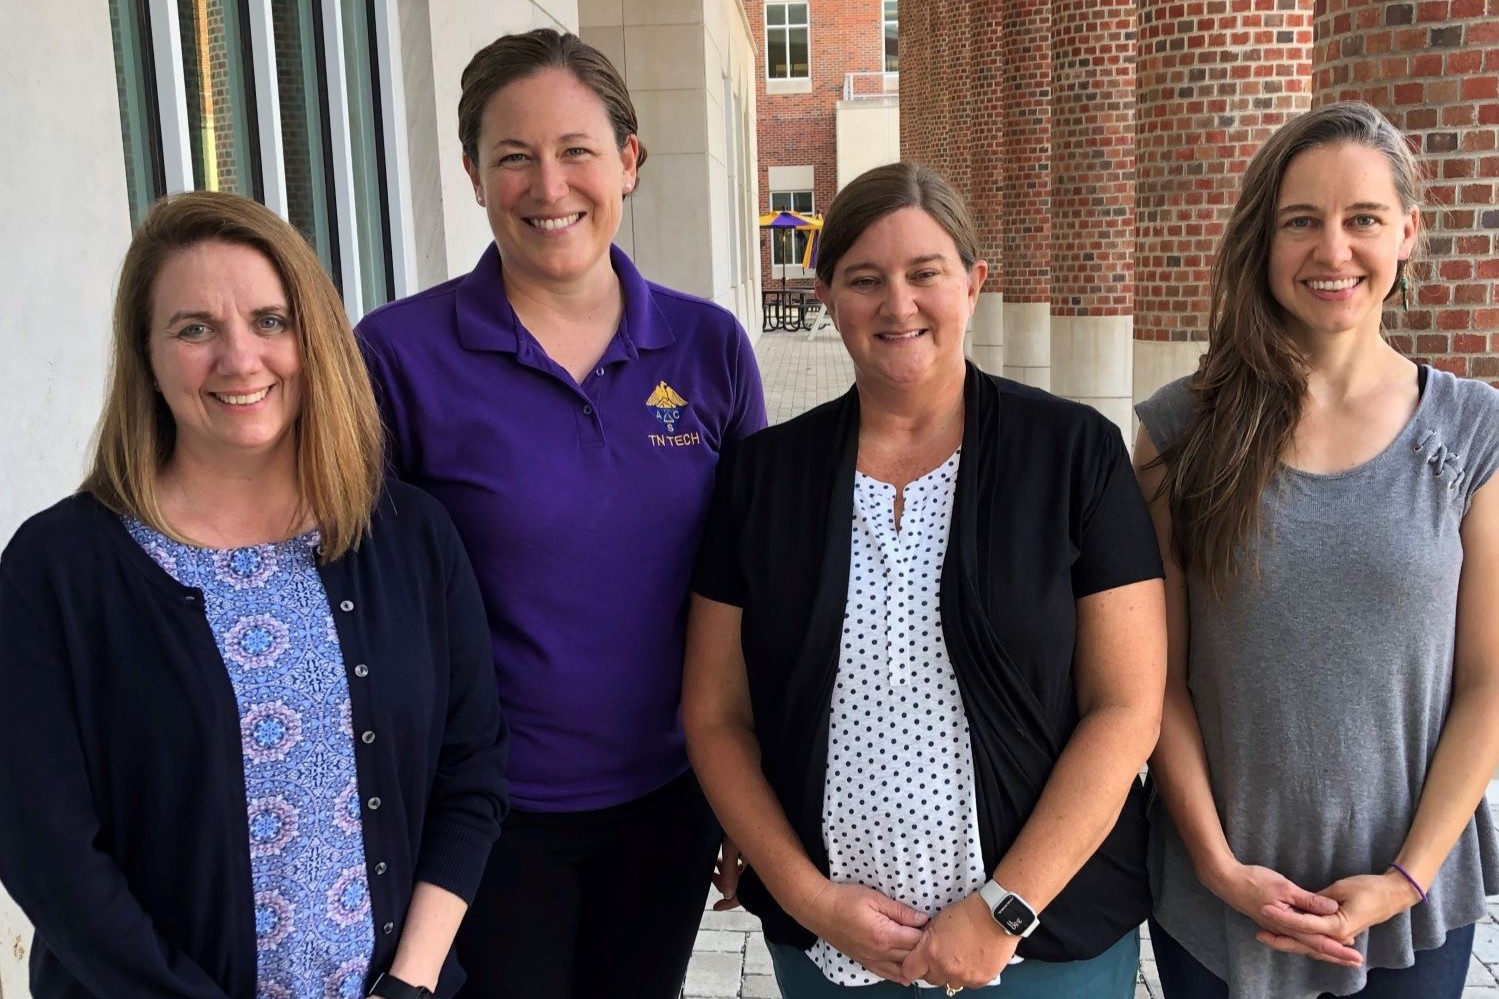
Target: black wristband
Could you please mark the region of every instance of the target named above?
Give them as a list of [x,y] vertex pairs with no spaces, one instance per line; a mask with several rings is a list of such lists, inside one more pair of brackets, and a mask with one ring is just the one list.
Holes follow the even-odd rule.
[[370,996],[376,996],[380,999],[434,999],[434,993],[422,986],[416,986],[403,981],[388,973],[382,973],[376,980],[371,989]]

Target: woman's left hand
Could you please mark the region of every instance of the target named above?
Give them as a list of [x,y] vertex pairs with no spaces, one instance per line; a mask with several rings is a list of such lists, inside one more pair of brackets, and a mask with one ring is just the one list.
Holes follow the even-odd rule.
[[[1406,910],[1421,900],[1411,883],[1395,871],[1379,875],[1359,875],[1339,880],[1318,893],[1339,903],[1339,909],[1334,917],[1338,923],[1337,929],[1328,935],[1346,946],[1353,946],[1357,936]],[[1261,942],[1279,951],[1315,957],[1321,956],[1294,937],[1276,935],[1265,930],[1256,935]]]
[[986,986],[998,978],[1016,951],[1020,938],[1003,932],[979,895],[974,894],[944,909],[928,924],[918,945],[905,959],[902,970],[909,981],[923,980],[932,985],[954,988]]
[[720,856],[716,862],[711,884],[724,896],[715,902],[712,907],[714,911],[724,911],[739,907],[741,903],[737,897],[737,887],[745,866],[740,850],[726,834],[722,841]]

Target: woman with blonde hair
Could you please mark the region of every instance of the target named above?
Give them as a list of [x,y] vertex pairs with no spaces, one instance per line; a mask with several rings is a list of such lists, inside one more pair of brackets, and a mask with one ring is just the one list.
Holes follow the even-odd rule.
[[468,561],[442,508],[412,488],[382,481],[381,432],[373,396],[336,292],[301,235],[263,206],[233,195],[199,191],[162,199],[136,232],[123,266],[115,307],[112,369],[91,470],[78,493],[23,523],[0,558],[0,880],[35,924],[30,993],[38,999],[110,996],[295,999],[374,995],[387,999],[451,996],[461,979],[450,946],[504,812],[504,732],[487,658],[484,613]]
[[1134,455],[1166,562],[1171,653],[1162,734],[1150,768],[1160,793],[1152,816],[1153,946],[1167,999],[1236,995],[1304,999],[1322,995],[1458,999],[1486,894],[1499,893],[1499,839],[1483,793],[1499,757],[1499,616],[1492,611],[1499,573],[1499,392],[1402,357],[1381,335],[1384,309],[1406,299],[1420,232],[1420,170],[1403,135],[1368,104],[1322,106],[1284,125],[1252,159],[1214,266],[1209,347],[1196,374],[1169,384],[1137,408],[1142,425]]

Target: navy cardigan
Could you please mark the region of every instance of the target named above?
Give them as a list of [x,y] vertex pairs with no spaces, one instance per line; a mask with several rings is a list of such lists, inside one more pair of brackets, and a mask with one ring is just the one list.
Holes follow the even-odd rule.
[[[241,740],[234,692],[204,613],[202,591],[179,585],[132,540],[119,517],[81,493],[26,521],[0,557],[0,880],[37,927],[30,963],[34,999],[255,999],[257,959]],[[354,731],[375,736],[354,743],[374,928],[371,972],[389,967],[417,880],[429,882],[469,899],[475,890],[505,809],[505,733],[497,698],[485,614],[466,555],[446,514],[435,501],[411,487],[391,482],[358,550],[320,568],[348,674]],[[437,994],[452,996],[463,977],[450,953]]]

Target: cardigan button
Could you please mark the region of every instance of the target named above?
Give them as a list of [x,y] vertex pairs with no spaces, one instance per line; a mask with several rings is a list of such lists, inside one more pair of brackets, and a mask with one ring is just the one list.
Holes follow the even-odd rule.
[[372,731],[365,731],[361,736],[362,743],[371,744],[375,741],[375,733]]
[[367,676],[369,671],[367,665],[363,663],[359,663],[354,667],[353,671],[356,677],[363,678]]
[[387,935],[391,934],[394,929],[394,922],[386,922],[382,928],[382,932]]
[[370,798],[367,803],[369,810],[378,810],[381,806],[381,799],[377,796]]
[[349,600],[343,600],[340,604],[340,609],[346,612],[352,611],[354,608],[353,602]]
[[377,863],[374,868],[374,873],[378,876],[383,875],[387,870],[387,864],[383,861]]

